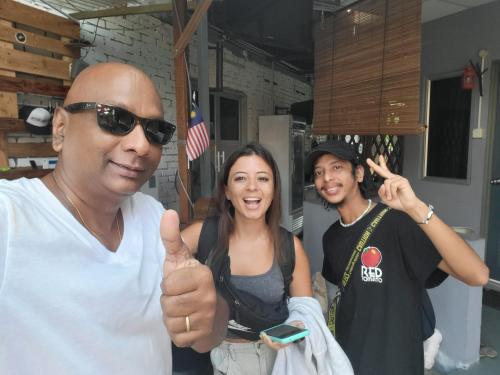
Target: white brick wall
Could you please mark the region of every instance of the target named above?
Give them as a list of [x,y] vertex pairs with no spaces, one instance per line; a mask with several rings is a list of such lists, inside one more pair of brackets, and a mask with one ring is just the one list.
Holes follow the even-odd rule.
[[[115,17],[98,20],[87,20],[81,23],[81,34],[84,39],[94,42],[95,47],[81,51],[87,63],[118,61],[130,63],[144,70],[157,85],[164,106],[166,119],[175,123],[175,88],[172,53],[172,29],[170,25],[162,24],[158,19],[145,15],[134,15],[123,17]],[[273,113],[272,105],[286,107],[295,102],[312,98],[312,86],[274,70],[274,87],[272,86],[273,74],[270,66],[262,66],[248,59],[236,56],[226,48],[224,55],[224,86],[244,93],[247,98],[247,140],[257,140],[258,116]],[[172,142],[164,148],[162,157],[157,173],[158,198],[165,206],[176,208],[178,199],[174,184],[177,161],[177,141],[175,137]],[[190,44],[190,74],[195,78],[197,73],[196,60],[196,40]],[[210,85],[215,88],[215,54],[211,52],[209,56]],[[56,13],[38,0],[19,0],[22,2]],[[53,4],[58,4],[65,12],[70,13],[75,10],[67,9],[70,2],[63,0],[48,0]],[[85,6],[86,1],[80,0],[77,7],[90,9],[96,5]],[[109,7],[106,1],[102,1],[103,7]],[[99,1],[93,0],[92,5]]]
[[[239,57],[234,54],[228,49],[224,49],[223,78],[223,87],[243,92],[247,97],[247,141],[258,140],[258,117],[262,115],[269,115],[274,113],[273,105],[280,107],[289,107],[292,103],[302,101],[308,100],[312,98],[312,88],[311,84],[301,81],[274,69],[274,73],[270,65],[265,66],[252,61],[251,58]],[[209,73],[210,71],[209,84],[211,88],[216,86],[215,76],[216,56],[215,50],[209,50]],[[274,74],[274,88],[272,84],[273,78]]]

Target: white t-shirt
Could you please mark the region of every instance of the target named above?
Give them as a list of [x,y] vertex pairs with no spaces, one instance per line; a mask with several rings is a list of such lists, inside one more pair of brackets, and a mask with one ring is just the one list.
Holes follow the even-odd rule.
[[39,179],[20,179],[15,181],[0,181],[0,374],[32,375],[37,374],[104,374],[108,375],[171,374],[171,346],[169,336],[163,324],[160,303],[162,269],[164,250],[159,233],[159,225],[163,207],[151,197],[138,193],[127,199],[121,207],[124,221],[123,239],[116,253],[109,251],[79,223]]

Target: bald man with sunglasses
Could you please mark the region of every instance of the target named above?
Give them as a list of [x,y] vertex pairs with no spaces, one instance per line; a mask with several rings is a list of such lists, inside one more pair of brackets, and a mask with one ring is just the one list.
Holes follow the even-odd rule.
[[141,70],[125,64],[105,63],[86,68],[75,80],[62,107],[56,109],[53,120],[53,147],[59,156],[55,170],[41,179],[0,180],[0,374],[172,374],[171,339],[179,346],[190,346],[199,351],[207,351],[223,339],[227,325],[227,305],[216,293],[209,268],[190,258],[180,237],[178,215],[172,210],[165,211],[160,203],[138,191],[158,166],[164,145],[171,139],[176,127],[165,121],[161,100],[152,82]]

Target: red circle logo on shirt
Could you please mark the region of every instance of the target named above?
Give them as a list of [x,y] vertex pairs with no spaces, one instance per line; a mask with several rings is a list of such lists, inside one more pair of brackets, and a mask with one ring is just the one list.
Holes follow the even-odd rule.
[[382,255],[378,248],[374,247],[368,247],[363,250],[363,253],[361,254],[361,258],[362,264],[366,267],[378,267],[382,259]]

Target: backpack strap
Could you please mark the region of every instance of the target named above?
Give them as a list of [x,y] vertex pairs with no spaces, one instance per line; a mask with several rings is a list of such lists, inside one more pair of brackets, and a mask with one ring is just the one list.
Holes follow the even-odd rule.
[[285,295],[287,298],[290,294],[289,291],[291,282],[292,282],[295,265],[295,254],[294,237],[292,233],[282,227],[280,228],[283,241],[283,245],[284,257],[280,261],[280,268],[283,276],[284,282]]
[[198,242],[198,246],[196,256],[196,258],[200,263],[205,264],[211,251],[215,248],[217,242],[218,236],[218,232],[219,216],[213,216],[205,219],[203,223]]

